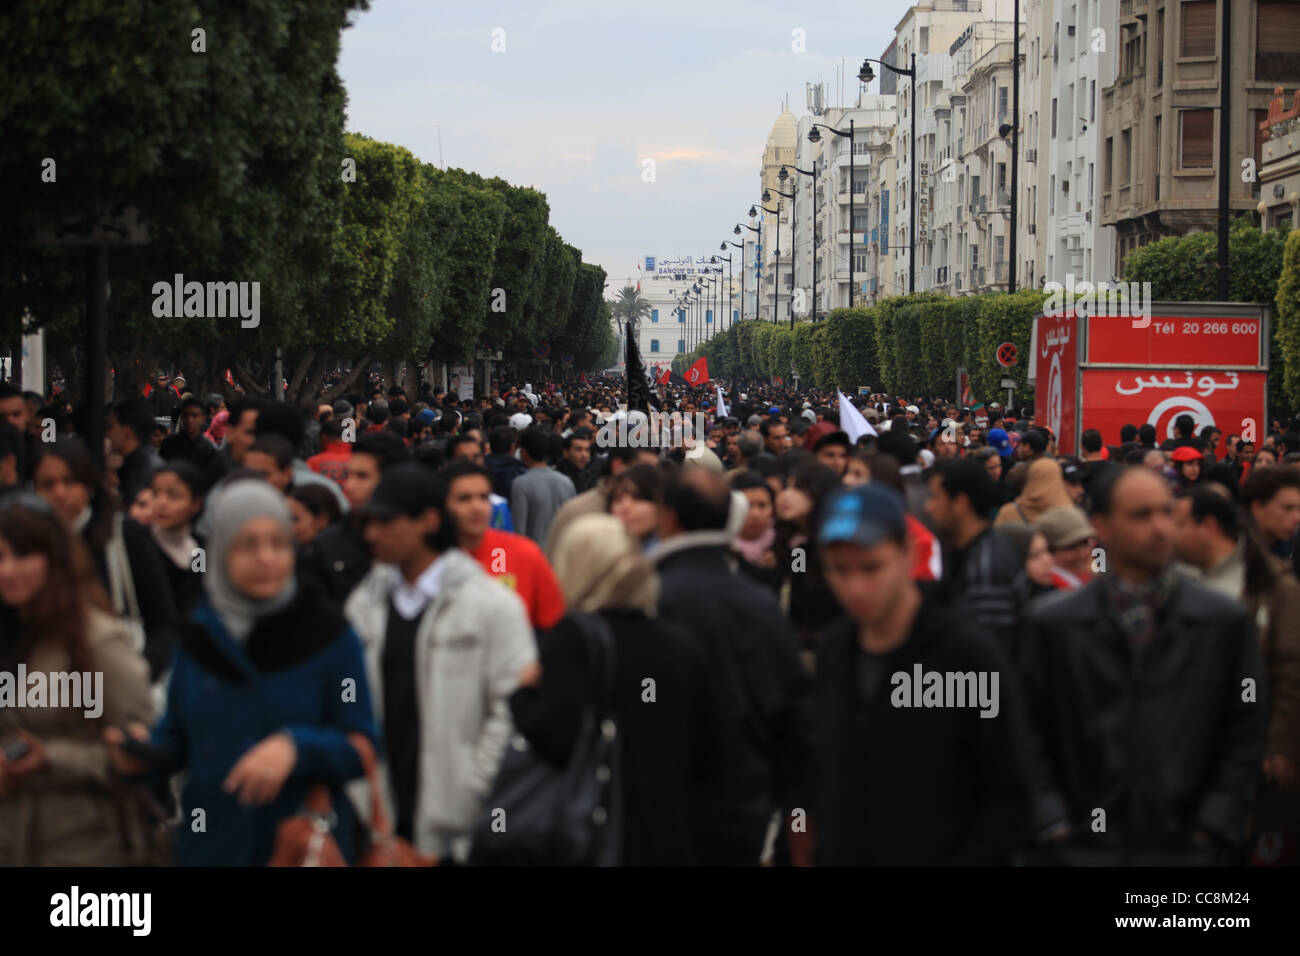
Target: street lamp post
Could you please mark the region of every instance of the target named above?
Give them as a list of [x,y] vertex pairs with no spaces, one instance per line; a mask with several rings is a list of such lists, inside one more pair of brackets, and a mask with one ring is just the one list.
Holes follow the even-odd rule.
[[[773,324],[776,325],[779,320],[779,303],[781,270],[780,257],[779,208],[775,211],[762,205],[761,209],[764,213],[776,215],[776,239],[775,246],[776,268],[776,277],[774,296]],[[764,190],[762,202],[770,201],[770,191]],[[751,205],[750,212],[751,216],[757,216],[757,208]]]
[[909,293],[915,292],[916,245],[915,239],[916,191],[916,66],[915,53],[911,53],[909,69],[902,69],[877,59],[865,58],[859,72],[859,80],[866,85],[876,76],[870,65],[873,61],[899,75],[909,76],[910,82],[911,143],[909,151],[910,162],[909,243]]
[[[794,273],[795,243],[796,235],[794,229],[794,206],[797,194],[797,189],[787,193],[778,189],[774,192],[778,196],[790,199],[792,203],[792,232],[791,247],[792,261],[791,266],[792,288],[794,283]],[[779,252],[779,228],[778,231],[777,283],[779,296],[779,288],[782,283]],[[791,330],[794,325],[793,304],[791,299],[788,303],[788,313]],[[778,180],[783,183],[788,177],[788,173],[783,166],[778,175]],[[764,201],[768,200],[768,193],[765,189],[764,196]]]
[[[731,324],[732,315],[731,300],[733,294],[734,272],[732,257],[729,253],[725,258],[727,265],[727,304],[728,308],[727,319],[727,329]],[[742,248],[742,306],[743,308],[744,294],[743,253],[743,246],[724,240],[719,249],[725,252],[728,245]],[[721,261],[723,257],[715,257]]]
[[[761,250],[756,248],[756,313],[755,318],[757,318],[759,297],[761,294],[761,283],[759,280],[760,275],[758,267],[758,255]],[[741,230],[742,227],[756,233],[761,234],[760,228],[738,223],[734,229],[734,234],[738,235],[742,235]],[[745,306],[743,289],[744,287],[744,249],[742,244],[742,306],[741,313],[742,321],[745,317]]]
[[854,244],[855,188],[856,182],[855,175],[856,165],[854,120],[850,119],[849,129],[847,133],[824,124],[813,123],[807,136],[810,142],[817,143],[821,139],[818,128],[825,129],[839,136],[850,138],[850,218],[849,243],[849,263],[850,281],[848,306],[853,309],[855,288],[854,253]]
[[[797,173],[812,177],[813,181],[812,185],[814,202],[813,231],[813,292],[812,315],[814,323],[817,317],[816,308],[818,279],[817,256],[817,213],[816,172],[815,165],[812,171],[802,169],[796,166],[791,167]],[[792,269],[794,264],[793,262],[794,254],[792,248]],[[792,206],[792,219],[795,211]],[[779,174],[777,179],[783,179]],[[792,238],[792,247],[794,242]]]

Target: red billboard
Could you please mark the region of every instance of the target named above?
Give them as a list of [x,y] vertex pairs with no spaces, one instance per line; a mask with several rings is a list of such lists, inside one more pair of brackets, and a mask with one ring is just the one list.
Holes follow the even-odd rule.
[[1078,338],[1078,321],[1073,311],[1061,316],[1040,316],[1037,320],[1036,352],[1033,357],[1036,383],[1035,388],[1035,417],[1037,422],[1051,429],[1061,449],[1074,449],[1076,441],[1076,409]]
[[1132,365],[1148,365],[1176,367],[1214,366],[1258,367],[1261,363],[1261,346],[1264,324],[1257,316],[1191,315],[1156,315],[1146,327],[1135,327],[1130,317],[1093,316],[1088,319],[1087,364]]
[[[1123,424],[1155,426],[1157,444],[1174,437],[1173,422],[1181,414],[1192,415],[1198,433],[1203,426],[1213,425],[1227,434],[1240,434],[1253,423],[1253,432],[1261,435],[1265,422],[1266,371],[1245,372],[1198,369],[1082,368],[1082,430],[1098,428],[1106,445],[1117,445]],[[1090,336],[1103,321],[1093,320]]]

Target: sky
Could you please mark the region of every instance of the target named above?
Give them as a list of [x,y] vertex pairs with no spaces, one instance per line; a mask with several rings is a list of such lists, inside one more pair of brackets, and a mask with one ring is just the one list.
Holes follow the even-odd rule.
[[[796,117],[806,112],[805,83],[824,81],[828,105],[841,103],[837,71],[844,65],[844,103],[855,97],[862,57],[880,58],[909,0],[831,0],[802,4],[764,0],[667,0],[651,4],[612,0],[452,3],[447,0],[374,0],[344,33],[339,68],[349,97],[347,129],[407,148],[422,160],[534,187],[548,196],[551,224],[591,262],[604,266],[610,277],[609,297],[645,258],[711,254],[758,199],[763,146],[786,97]],[[646,181],[645,159],[654,159],[653,181]],[[879,92],[879,78],[867,90]]]

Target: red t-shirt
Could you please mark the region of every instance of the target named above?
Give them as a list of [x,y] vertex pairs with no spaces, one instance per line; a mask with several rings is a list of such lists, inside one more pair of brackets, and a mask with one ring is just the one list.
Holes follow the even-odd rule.
[[341,485],[346,476],[352,452],[352,446],[346,442],[334,442],[326,446],[325,450],[307,459],[307,465],[315,472],[333,480]]
[[545,631],[555,626],[565,613],[565,601],[554,572],[541,549],[530,539],[522,535],[489,527],[473,556],[488,573],[516,592],[526,606],[533,628]]

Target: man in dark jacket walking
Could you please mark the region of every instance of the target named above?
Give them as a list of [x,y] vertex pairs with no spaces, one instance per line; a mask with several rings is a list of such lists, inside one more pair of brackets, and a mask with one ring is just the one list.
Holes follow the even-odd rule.
[[972,629],[954,609],[926,599],[914,579],[902,498],[891,487],[873,483],[841,492],[828,503],[818,538],[826,580],[847,617],[830,628],[819,641],[817,677],[818,824],[816,828],[819,862],[831,865],[904,865],[1007,864],[1027,805],[1024,774],[1025,730],[1015,673],[997,643]]
[[1167,482],[1148,469],[1129,466],[1095,489],[1093,522],[1102,541],[1108,572],[1079,590],[1047,598],[1029,608],[1019,656],[1037,745],[1031,765],[1032,819],[1044,862],[1086,865],[1128,864],[1203,865],[1230,862],[1244,837],[1254,781],[1263,756],[1268,707],[1262,697],[1264,676],[1250,619],[1242,604],[1179,577],[1172,564],[1174,539],[1173,502]]
[[974,459],[949,459],[938,463],[929,480],[930,493],[924,507],[946,546],[943,558],[945,595],[964,617],[1003,640],[1005,647],[1010,647],[1015,636],[1020,608],[1024,602],[1022,564],[1012,544],[994,530],[987,516],[999,497],[996,484],[982,463]]
[[700,862],[713,865],[756,865],[775,810],[807,809],[812,714],[809,682],[799,660],[796,641],[773,595],[735,571],[729,560],[727,521],[731,498],[722,477],[697,467],[672,475],[667,482],[661,543],[650,556],[661,578],[660,614],[679,623],[705,651],[714,677],[728,766],[721,774],[711,812],[713,845],[702,847]]

